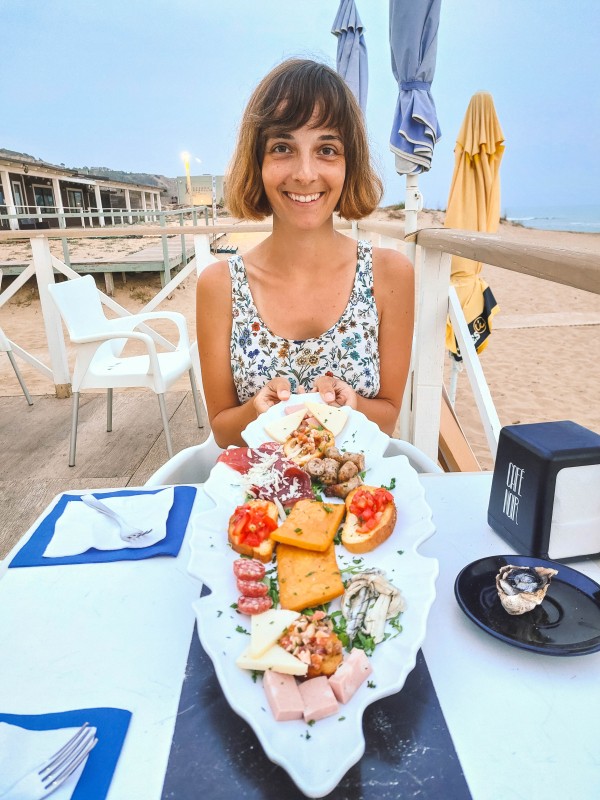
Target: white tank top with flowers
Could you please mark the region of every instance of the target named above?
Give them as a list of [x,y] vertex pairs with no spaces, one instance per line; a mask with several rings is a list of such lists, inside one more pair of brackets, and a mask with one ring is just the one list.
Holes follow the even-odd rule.
[[240,403],[246,402],[272,378],[282,376],[290,381],[292,393],[300,386],[311,392],[315,380],[322,375],[335,376],[349,384],[361,395],[368,398],[376,396],[380,386],[380,367],[378,347],[379,320],[373,294],[372,249],[370,242],[359,240],[355,280],[348,304],[338,321],[319,337],[302,340],[290,340],[274,335],[268,328],[258,313],[250,289],[242,256],[231,257],[228,261],[232,287],[232,312],[233,316],[230,348],[233,377]]

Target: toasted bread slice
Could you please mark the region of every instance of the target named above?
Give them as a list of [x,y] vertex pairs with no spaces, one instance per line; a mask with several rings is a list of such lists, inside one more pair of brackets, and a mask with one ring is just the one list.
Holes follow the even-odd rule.
[[315,458],[323,458],[326,450],[335,445],[335,440],[334,435],[330,431],[319,426],[309,425],[304,430],[300,428],[301,432],[308,437],[308,441],[305,440],[299,441],[296,435],[297,431],[287,439],[284,445],[284,452],[285,456],[300,466],[303,466],[311,460]]
[[[240,541],[234,532],[234,514],[229,521],[228,532],[228,540],[235,552],[257,559],[264,563],[270,562],[273,556],[275,542],[269,536],[262,541],[260,545],[255,547],[251,546],[245,542]],[[258,508],[265,508],[267,515],[277,522],[278,518],[278,511],[276,505],[270,501],[262,500],[252,500],[243,505]]]
[[381,518],[376,526],[367,532],[361,532],[357,530],[359,523],[358,517],[350,511],[352,500],[357,491],[367,490],[374,493],[378,487],[365,486],[363,485],[350,492],[345,500],[347,511],[341,537],[342,543],[348,551],[359,554],[370,552],[388,539],[394,529],[397,517],[396,507],[393,501],[384,507]]

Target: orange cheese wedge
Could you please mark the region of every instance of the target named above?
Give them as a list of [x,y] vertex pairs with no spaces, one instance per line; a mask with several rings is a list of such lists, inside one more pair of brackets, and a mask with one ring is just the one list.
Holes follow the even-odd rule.
[[326,603],[344,593],[344,586],[336,559],[335,547],[332,543],[324,552],[311,551],[280,543],[277,550],[277,557],[280,603],[282,608],[299,611]]
[[345,505],[338,503],[326,503],[314,500],[304,499],[295,503],[289,515],[280,527],[271,532],[270,538],[277,542],[292,545],[299,548],[323,552],[330,546],[345,515]]

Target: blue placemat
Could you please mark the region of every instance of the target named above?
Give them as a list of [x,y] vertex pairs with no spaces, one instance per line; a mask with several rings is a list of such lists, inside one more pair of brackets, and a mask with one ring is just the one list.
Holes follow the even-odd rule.
[[[78,495],[63,495],[52,510],[43,520],[30,538],[17,553],[10,563],[8,568],[15,567],[48,566],[54,565],[111,562],[125,560],[139,560],[157,556],[177,556],[181,547],[196,493],[196,488],[191,486],[175,486],[174,491],[174,501],[167,520],[167,535],[164,539],[146,548],[138,549],[125,549],[106,551],[91,549],[81,554],[51,558],[45,557],[43,554],[54,533],[56,522],[69,502],[81,502]],[[102,492],[94,491],[94,495],[100,499],[109,497],[135,495],[145,493],[139,490],[119,490],[110,492]],[[149,495],[161,490],[148,490]]]
[[130,711],[114,708],[89,708],[38,715],[24,715],[0,713],[0,722],[16,725],[26,729],[39,731],[82,726],[86,721],[97,729],[98,742],[88,757],[86,765],[72,795],[72,800],[104,800],[108,792],[129,724],[132,715]]

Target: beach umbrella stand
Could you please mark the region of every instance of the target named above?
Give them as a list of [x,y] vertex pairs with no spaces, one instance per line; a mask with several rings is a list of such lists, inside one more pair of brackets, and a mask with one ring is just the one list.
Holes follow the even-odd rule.
[[[456,141],[455,160],[444,225],[448,228],[493,233],[498,229],[500,217],[500,183],[499,170],[504,148],[504,138],[494,106],[492,96],[486,92],[478,92],[471,98]],[[482,264],[459,256],[452,256],[451,283],[457,293],[468,327],[468,332],[478,355],[487,347],[491,331],[491,321],[498,309],[492,290],[481,277]],[[446,333],[446,346],[453,359],[449,395],[451,403],[455,403],[458,375],[462,368],[461,349],[454,334],[453,327],[449,322]]]
[[[434,102],[430,91],[435,69],[441,0],[389,0],[389,35],[392,70],[398,85],[398,94],[390,138],[390,148],[394,154],[396,173],[406,176],[405,200],[405,236],[417,232],[418,214],[423,206],[423,198],[418,185],[418,174],[430,170],[434,147],[441,134]],[[409,440],[411,430],[412,370],[403,398],[399,423],[401,437]],[[407,257],[416,265],[416,243],[410,242],[406,245]]]

